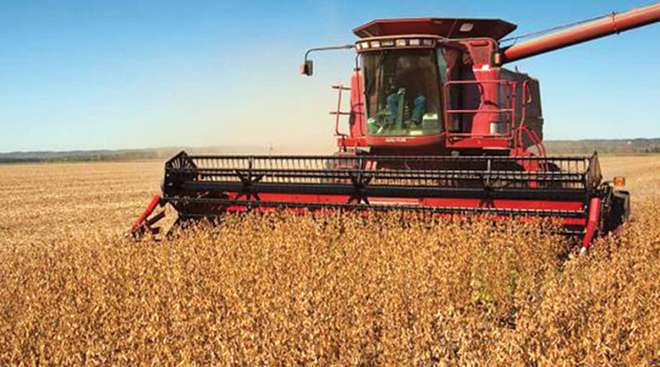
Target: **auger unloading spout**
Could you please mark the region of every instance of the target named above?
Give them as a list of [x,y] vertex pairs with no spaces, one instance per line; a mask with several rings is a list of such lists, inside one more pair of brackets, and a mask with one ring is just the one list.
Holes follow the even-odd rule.
[[623,13],[615,13],[559,31],[550,33],[546,35],[516,44],[504,49],[503,54],[503,63],[516,61],[525,58],[603,37],[614,34],[616,34],[660,21],[660,3],[656,3],[645,7],[633,9]]
[[[419,211],[438,215],[484,213],[499,218],[524,217],[556,217],[567,234],[579,236],[585,250],[595,237],[619,226],[629,216],[629,194],[612,183],[603,181],[597,155],[585,157],[547,157],[543,143],[543,120],[538,81],[528,75],[501,67],[504,63],[602,36],[613,29],[596,22],[501,49],[499,41],[517,27],[513,24],[496,19],[410,18],[376,20],[353,29],[358,38],[354,45],[317,48],[312,50],[354,49],[358,57],[349,85],[334,86],[339,98],[338,109],[334,111],[338,151],[332,156],[218,156],[192,155],[182,152],[166,162],[162,194],[153,200],[131,229],[133,236],[157,232],[155,226],[163,212],[154,214],[158,206],[171,205],[178,213],[178,223],[215,218],[246,211],[287,210],[302,213],[322,209]],[[622,30],[656,22],[659,18],[657,5],[617,15],[614,24]],[[313,67],[307,52],[301,72],[311,76]],[[343,98],[349,98],[350,111],[339,110]],[[346,125],[341,123],[341,117],[348,117]]]

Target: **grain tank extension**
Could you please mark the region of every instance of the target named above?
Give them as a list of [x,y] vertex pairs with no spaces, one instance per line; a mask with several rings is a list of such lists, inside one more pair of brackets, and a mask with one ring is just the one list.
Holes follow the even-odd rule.
[[[170,204],[178,213],[178,225],[204,218],[209,219],[244,211],[289,210],[299,212],[328,208],[343,210],[399,210],[446,214],[484,213],[499,217],[555,217],[562,223],[565,233],[579,237],[585,251],[594,237],[618,227],[629,215],[629,195],[614,183],[603,181],[597,155],[585,157],[547,157],[543,143],[543,119],[538,81],[529,75],[505,68],[507,63],[656,22],[660,19],[660,3],[579,24],[506,47],[502,39],[516,29],[516,25],[497,19],[420,18],[375,20],[354,29],[357,39],[354,44],[308,49],[300,72],[313,75],[312,53],[345,48],[357,53],[350,84],[333,86],[339,97],[337,110],[333,111],[338,152],[324,156],[220,156],[192,155],[182,152],[166,162],[162,193],[154,198],[129,231],[134,237],[160,232],[154,224],[165,215],[158,208]],[[349,98],[350,110],[340,110],[344,98]]]

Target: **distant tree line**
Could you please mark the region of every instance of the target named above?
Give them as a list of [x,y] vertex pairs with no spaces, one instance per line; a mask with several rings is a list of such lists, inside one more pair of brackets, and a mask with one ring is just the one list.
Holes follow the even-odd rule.
[[551,140],[544,143],[548,151],[552,154],[568,154],[572,153],[579,154],[589,154],[596,151],[600,153],[611,154],[641,154],[660,153],[660,139],[618,139],[614,140],[578,140],[574,141],[558,140]]
[[[118,161],[152,159],[168,159],[182,150],[195,153],[228,154],[271,154],[270,150],[260,146],[222,146],[220,147],[204,147],[200,148],[182,147],[155,148],[151,149],[76,151],[55,152],[49,151],[25,152],[0,153],[0,163],[28,163],[51,162],[83,162],[106,161]],[[549,154],[590,154],[596,151],[602,154],[649,154],[660,153],[660,138],[650,139],[584,140],[552,140],[544,142]],[[327,154],[332,154],[331,150]]]

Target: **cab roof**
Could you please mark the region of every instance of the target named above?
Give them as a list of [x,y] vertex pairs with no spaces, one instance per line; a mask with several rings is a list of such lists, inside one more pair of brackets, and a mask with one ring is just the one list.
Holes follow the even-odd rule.
[[401,18],[399,19],[377,19],[353,29],[353,32],[360,38],[384,36],[391,36],[409,34],[423,34],[436,35],[448,38],[462,38],[485,37],[492,38],[498,40],[515,30],[517,25],[498,19],[449,18]]

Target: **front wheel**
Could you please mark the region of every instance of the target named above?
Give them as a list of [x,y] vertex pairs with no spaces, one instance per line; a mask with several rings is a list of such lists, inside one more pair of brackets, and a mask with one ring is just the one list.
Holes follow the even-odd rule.
[[606,220],[605,226],[607,231],[611,231],[615,229],[629,219],[630,215],[630,195],[628,191],[619,190],[612,192],[612,195],[609,214]]

